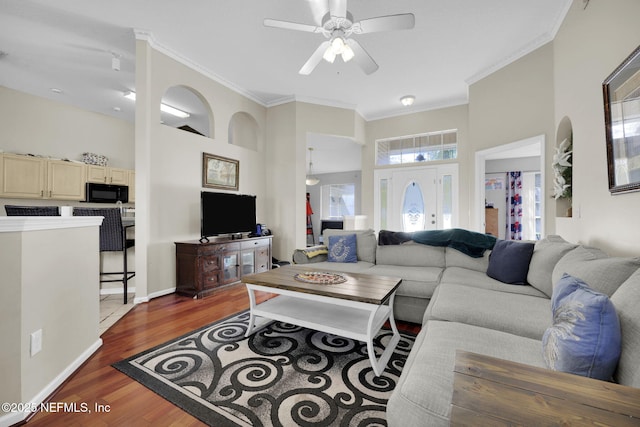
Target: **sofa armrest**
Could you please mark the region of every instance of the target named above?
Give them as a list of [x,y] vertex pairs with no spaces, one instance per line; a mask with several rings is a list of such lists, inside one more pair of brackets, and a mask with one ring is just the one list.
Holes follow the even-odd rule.
[[294,252],[292,257],[294,264],[306,264],[319,262],[326,261],[328,257],[328,250],[327,246],[323,245],[319,245],[301,249],[296,249]]

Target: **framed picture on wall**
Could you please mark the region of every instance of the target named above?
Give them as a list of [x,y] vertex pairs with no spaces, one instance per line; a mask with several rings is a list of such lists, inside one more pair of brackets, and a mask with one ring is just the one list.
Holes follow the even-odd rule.
[[239,187],[239,162],[240,161],[207,153],[203,153],[203,161],[202,184],[203,187],[219,189],[232,190],[238,191]]
[[609,187],[610,193],[615,193],[640,190],[640,47],[637,47],[625,61],[603,82],[603,92],[606,130],[606,140]]

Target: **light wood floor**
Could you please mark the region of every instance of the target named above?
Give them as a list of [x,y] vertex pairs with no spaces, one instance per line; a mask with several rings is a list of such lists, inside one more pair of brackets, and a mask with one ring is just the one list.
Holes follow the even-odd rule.
[[[130,378],[111,367],[113,363],[223,318],[248,308],[249,304],[246,288],[240,284],[228,288],[213,296],[198,300],[173,294],[154,299],[148,303],[137,305],[106,332],[102,335],[103,345],[77,372],[50,397],[49,402],[76,402],[79,409],[86,404],[91,413],[51,412],[38,412],[26,423],[27,427],[42,426],[203,426],[201,422]],[[418,325],[397,322],[400,329],[416,333],[420,330]],[[95,412],[95,404],[108,408],[109,412]],[[269,294],[260,294],[257,301],[267,299]]]

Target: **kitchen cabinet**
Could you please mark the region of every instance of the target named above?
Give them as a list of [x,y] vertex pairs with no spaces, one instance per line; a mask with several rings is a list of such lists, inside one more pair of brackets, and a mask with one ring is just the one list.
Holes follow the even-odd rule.
[[117,185],[129,185],[129,170],[125,169],[102,166],[94,165],[86,165],[87,175],[87,182],[112,184]]
[[85,168],[83,164],[64,161],[52,160],[47,160],[47,193],[44,197],[59,200],[85,200]]
[[2,154],[2,161],[1,196],[7,198],[51,199],[64,200],[84,200],[85,169],[83,164],[59,160],[51,160],[37,157],[7,154]]
[[271,268],[271,253],[272,237],[263,237],[240,239],[224,239],[203,243],[197,241],[176,242],[176,293],[183,295],[199,298],[209,295],[226,286],[240,282],[244,275],[266,271]]

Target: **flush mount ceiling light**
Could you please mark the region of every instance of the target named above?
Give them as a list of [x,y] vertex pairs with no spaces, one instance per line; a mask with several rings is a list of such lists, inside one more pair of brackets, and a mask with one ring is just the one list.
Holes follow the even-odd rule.
[[415,96],[411,95],[408,95],[401,98],[400,97],[400,102],[405,106],[410,106],[414,103],[415,99]]
[[[170,106],[163,103],[161,103],[160,109],[164,112],[175,116],[181,118],[186,118],[190,117],[190,114],[183,111]],[[136,96],[135,92],[131,91],[125,93],[124,96],[126,98],[134,101],[136,100]]]
[[311,186],[315,185],[319,183],[319,179],[313,176],[312,171],[312,157],[313,147],[308,147],[310,159],[309,164],[309,172],[307,176],[306,177],[306,185]]

